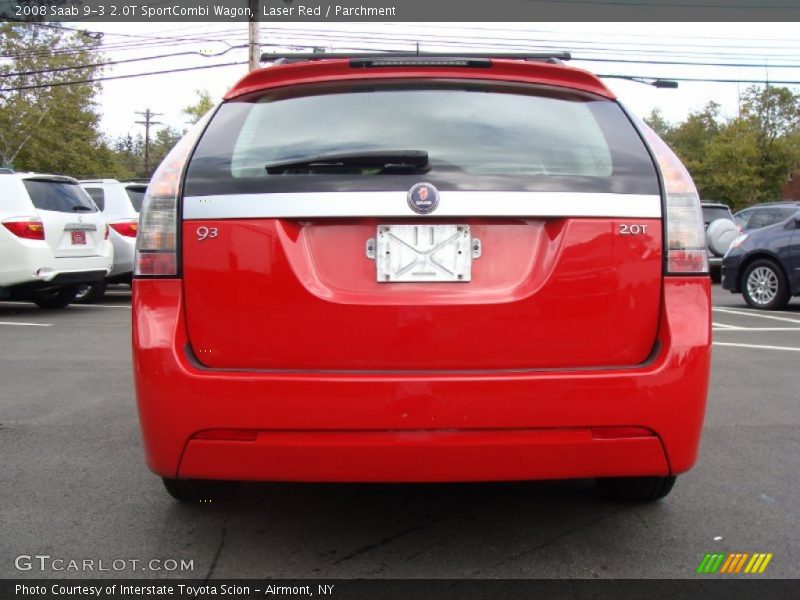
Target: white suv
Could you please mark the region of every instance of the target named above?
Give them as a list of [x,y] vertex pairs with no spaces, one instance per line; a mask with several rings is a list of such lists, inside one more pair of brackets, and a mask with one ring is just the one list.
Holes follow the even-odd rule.
[[72,177],[29,173],[2,173],[0,177],[0,279],[0,299],[14,299],[29,300],[44,308],[61,308],[74,300],[80,285],[103,280],[111,270],[113,259],[113,247],[108,238],[108,228],[105,220],[88,195]]
[[111,272],[105,281],[96,283],[89,287],[84,286],[79,297],[81,302],[92,302],[101,299],[108,283],[121,283],[130,284],[132,278],[134,253],[140,209],[147,186],[146,182],[137,181],[121,182],[115,179],[96,179],[92,180],[83,180],[79,183],[86,190],[105,217],[109,225],[110,231],[109,237],[114,247],[114,264]]

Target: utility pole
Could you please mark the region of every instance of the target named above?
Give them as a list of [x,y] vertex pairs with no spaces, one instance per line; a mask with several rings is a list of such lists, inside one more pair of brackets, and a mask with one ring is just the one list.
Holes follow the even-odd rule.
[[260,68],[261,59],[260,58],[261,52],[258,16],[260,0],[247,0],[250,10],[251,15],[248,22],[249,71],[253,71]]
[[136,121],[137,124],[141,124],[145,126],[145,136],[144,159],[144,173],[146,177],[150,176],[149,154],[150,134],[150,127],[154,125],[159,125],[163,123],[157,121],[153,121],[151,117],[164,115],[161,113],[154,113],[148,108],[143,112],[135,112],[135,114],[142,115],[145,120],[143,121]]

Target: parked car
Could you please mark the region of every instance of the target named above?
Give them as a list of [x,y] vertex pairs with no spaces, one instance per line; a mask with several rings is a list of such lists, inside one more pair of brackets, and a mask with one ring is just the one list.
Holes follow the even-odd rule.
[[717,283],[721,282],[721,272],[722,258],[727,251],[732,241],[741,234],[741,230],[735,222],[729,207],[723,203],[701,202],[708,251],[709,269],[712,282]]
[[734,293],[741,293],[748,304],[757,309],[776,310],[785,307],[792,295],[800,295],[800,208],[796,208],[794,213],[784,221],[747,232],[733,242],[723,261],[723,276],[722,287]]
[[29,300],[44,308],[61,308],[73,301],[81,284],[101,281],[111,269],[113,258],[113,247],[108,238],[108,229],[104,218],[75,179],[58,175],[27,173],[0,173],[0,294],[0,299]]
[[133,282],[133,353],[135,388],[148,464],[175,498],[192,502],[214,492],[213,480],[312,481],[482,481],[597,477],[602,490],[618,499],[648,501],[663,497],[696,459],[706,401],[710,360],[710,285],[700,200],[685,167],[648,126],[630,115],[598,77],[541,56],[392,56],[325,57],[314,55],[249,73],[170,152],[153,177],[142,208]]
[[746,232],[782,222],[792,216],[800,207],[800,202],[790,201],[778,202],[761,204],[749,207],[738,212],[733,216],[741,228],[743,232]]
[[78,296],[80,302],[94,302],[102,299],[108,284],[121,283],[130,284],[132,280],[134,251],[138,227],[139,213],[147,185],[146,181],[120,181],[113,179],[97,179],[93,180],[82,180],[81,185],[87,192],[104,215],[110,227],[110,238],[114,247],[114,264],[111,272],[105,280],[82,288]]

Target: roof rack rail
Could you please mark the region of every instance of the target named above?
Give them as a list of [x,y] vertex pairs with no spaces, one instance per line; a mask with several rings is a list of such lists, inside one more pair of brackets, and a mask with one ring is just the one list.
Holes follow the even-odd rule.
[[565,51],[555,52],[537,52],[515,53],[491,52],[422,52],[387,51],[374,53],[364,52],[339,52],[323,53],[319,52],[269,53],[262,53],[260,61],[281,64],[337,59],[349,59],[352,67],[403,66],[399,62],[423,66],[426,62],[433,66],[455,66],[455,61],[461,61],[460,66],[490,66],[491,59],[510,59],[558,64],[571,59],[571,54]]

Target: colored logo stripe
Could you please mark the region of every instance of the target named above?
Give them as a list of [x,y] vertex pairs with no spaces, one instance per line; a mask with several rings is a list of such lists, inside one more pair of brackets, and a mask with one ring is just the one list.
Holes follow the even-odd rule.
[[698,573],[716,573],[725,557],[725,554],[709,554],[707,553],[697,570]]
[[738,573],[750,574],[763,573],[774,555],[770,553],[727,553],[706,553],[697,569],[697,573],[708,574],[720,573],[727,574],[740,574]]

